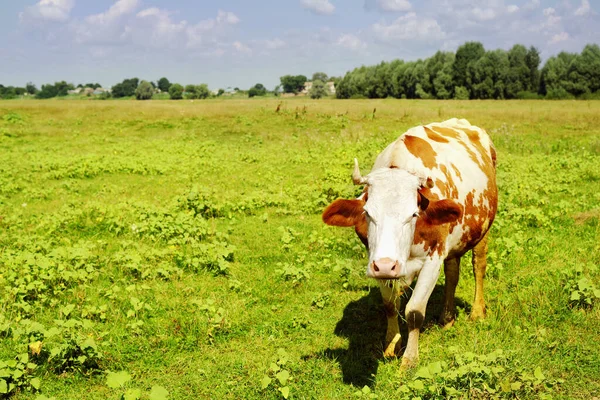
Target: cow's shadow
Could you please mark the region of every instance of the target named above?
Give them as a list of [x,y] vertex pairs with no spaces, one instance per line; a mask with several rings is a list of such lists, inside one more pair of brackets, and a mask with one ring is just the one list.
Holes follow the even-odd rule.
[[[365,296],[348,304],[344,310],[342,318],[337,324],[333,333],[338,336],[348,338],[348,349],[336,348],[323,350],[316,356],[329,358],[338,361],[342,371],[344,383],[353,385],[360,388],[366,385],[373,387],[379,364],[383,359],[387,321],[379,288],[373,287]],[[443,308],[444,294],[444,285],[437,285],[428,303],[424,325],[424,331],[436,324]],[[406,295],[402,298],[400,318],[400,331],[402,335],[402,352],[406,345],[407,333],[407,326],[402,317],[404,308],[408,299]],[[470,312],[470,306],[460,299],[456,298],[456,306]]]

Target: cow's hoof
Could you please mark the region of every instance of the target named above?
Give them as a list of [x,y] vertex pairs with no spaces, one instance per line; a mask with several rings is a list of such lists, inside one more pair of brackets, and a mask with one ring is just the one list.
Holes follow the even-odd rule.
[[392,340],[391,340],[386,349],[383,356],[387,358],[396,357],[396,353],[395,351],[396,345],[399,341],[401,337],[400,334],[396,334]]
[[470,319],[473,321],[479,320],[480,319],[484,319],[486,315],[485,308],[473,308],[473,309],[470,315]]
[[442,321],[443,330],[444,329],[448,329],[453,327],[455,323],[455,319],[454,318],[448,321]]
[[406,370],[411,369],[416,367],[418,363],[418,359],[413,359],[405,357],[403,357],[402,360],[401,366],[401,370]]
[[448,315],[442,314],[442,316],[440,316],[439,322],[443,327],[443,329],[447,329],[453,327],[455,323],[455,316],[453,315]]
[[396,357],[395,349],[393,349],[390,351],[389,347],[384,353],[384,357],[387,358],[392,358]]

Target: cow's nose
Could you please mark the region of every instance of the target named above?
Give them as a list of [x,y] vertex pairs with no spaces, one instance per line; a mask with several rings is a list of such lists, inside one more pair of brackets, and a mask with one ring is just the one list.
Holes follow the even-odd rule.
[[371,263],[371,268],[372,276],[377,279],[395,279],[399,278],[400,268],[398,260],[393,260],[390,258],[387,257],[376,260]]

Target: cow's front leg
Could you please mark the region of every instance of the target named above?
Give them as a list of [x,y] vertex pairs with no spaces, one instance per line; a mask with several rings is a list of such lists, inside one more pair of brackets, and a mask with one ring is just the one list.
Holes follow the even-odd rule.
[[395,349],[400,337],[398,318],[398,314],[400,306],[400,298],[402,294],[402,288],[399,284],[399,282],[385,281],[379,281],[380,290],[382,295],[384,307],[387,319],[386,348],[384,352],[385,357],[395,357]]
[[407,346],[402,359],[402,367],[407,368],[416,366],[419,357],[418,348],[418,341],[420,332],[425,316],[427,303],[432,293],[440,274],[441,260],[438,258],[427,260],[424,264],[419,276],[411,297],[406,307],[405,313],[408,327],[408,337]]

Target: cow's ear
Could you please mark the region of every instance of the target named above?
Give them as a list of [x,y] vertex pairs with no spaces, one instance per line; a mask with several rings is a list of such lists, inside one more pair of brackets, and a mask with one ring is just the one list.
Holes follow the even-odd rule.
[[428,222],[435,225],[453,222],[457,221],[462,216],[462,207],[452,200],[448,199],[436,201],[429,201],[428,206],[425,212]]
[[363,207],[365,203],[361,200],[356,199],[352,200],[338,199],[329,205],[324,211],[322,215],[323,221],[328,225],[348,227],[358,225],[364,217],[363,215],[364,211]]

